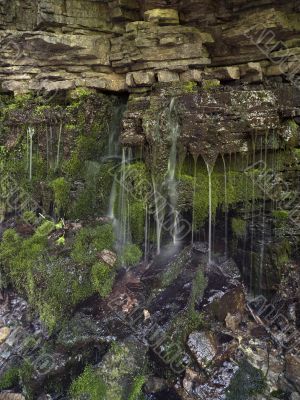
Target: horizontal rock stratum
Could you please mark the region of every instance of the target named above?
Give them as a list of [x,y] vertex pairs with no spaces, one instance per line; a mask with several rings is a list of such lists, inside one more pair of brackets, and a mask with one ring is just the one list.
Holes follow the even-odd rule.
[[215,79],[226,82],[241,80],[247,83],[255,83],[270,79],[297,82],[300,65],[298,58],[300,54],[300,7],[293,1],[270,0],[259,6],[256,1],[192,0],[179,1],[95,0],[28,0],[20,2],[13,0],[1,0],[0,5],[0,85],[3,92],[24,93],[30,91],[44,91],[69,90],[78,87],[86,87],[115,92],[127,91],[131,92],[148,90],[155,82],[192,81],[199,82],[203,79]]

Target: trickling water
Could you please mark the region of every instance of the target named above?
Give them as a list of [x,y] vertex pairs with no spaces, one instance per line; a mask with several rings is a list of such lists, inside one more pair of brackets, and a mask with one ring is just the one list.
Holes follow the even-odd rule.
[[110,194],[109,205],[107,216],[113,221],[114,221],[115,217],[114,206],[115,208],[115,203],[117,195],[117,180],[115,175],[113,182],[112,189]]
[[169,121],[171,140],[171,146],[168,164],[168,194],[170,202],[171,213],[172,223],[172,235],[173,243],[176,244],[178,232],[179,224],[179,214],[176,209],[177,205],[177,183],[175,177],[176,168],[177,162],[177,141],[180,133],[179,130],[179,124],[174,114],[176,112],[175,107],[175,100],[176,99],[172,98],[170,103],[169,110]]
[[227,177],[226,162],[223,154],[222,153],[222,157],[224,169],[224,190],[225,216],[225,257],[227,260],[228,254],[228,210],[227,191]]
[[32,178],[32,165],[33,147],[33,136],[35,132],[34,128],[30,127],[28,128],[29,146],[29,179],[31,182]]
[[193,157],[194,161],[194,165],[193,188],[193,198],[192,217],[192,244],[194,243],[194,239],[195,221],[195,203],[196,191],[197,173],[197,165],[199,154],[194,154]]
[[206,161],[206,165],[208,173],[209,194],[209,236],[208,234],[209,239],[208,241],[209,243],[208,248],[208,252],[209,256],[208,259],[208,263],[211,264],[212,258],[212,184],[211,177],[213,169],[213,167],[211,167]]
[[160,190],[158,189],[162,187],[161,183],[160,185],[156,182],[155,181],[154,177],[152,177],[153,186],[153,190],[155,206],[155,211],[156,231],[157,253],[158,254],[160,254],[161,248],[162,229],[165,217],[166,209],[166,200],[164,196],[162,195]]
[[118,216],[118,225],[116,234],[117,236],[117,241],[120,252],[124,247],[125,245],[131,242],[131,237],[129,215],[129,208],[128,191],[126,179],[127,177],[127,166],[132,158],[132,152],[131,148],[123,147],[122,152],[122,159],[120,176],[119,193]]
[[62,119],[60,125],[59,130],[58,141],[57,148],[56,165],[56,169],[58,169],[60,157],[60,151],[61,141],[63,125]]
[[148,207],[146,204],[145,211],[145,234],[144,251],[144,258],[145,262],[148,262],[149,252],[149,222]]

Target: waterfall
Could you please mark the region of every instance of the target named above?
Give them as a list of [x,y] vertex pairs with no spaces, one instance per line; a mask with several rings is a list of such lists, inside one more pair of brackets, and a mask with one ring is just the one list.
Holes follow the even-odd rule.
[[209,193],[209,241],[208,252],[209,254],[208,263],[211,264],[212,258],[212,186],[211,177],[213,169],[206,161],[206,165],[208,173],[208,177]]
[[58,140],[57,147],[56,165],[56,169],[58,169],[59,166],[60,154],[61,139],[62,135],[63,123],[61,119],[59,130]]
[[224,155],[222,153],[222,158],[224,169],[224,194],[225,212],[225,257],[227,260],[228,254],[228,210],[227,191],[227,174],[226,163]]
[[194,161],[194,165],[193,188],[193,193],[192,212],[192,245],[194,242],[194,234],[195,224],[194,226],[195,220],[195,202],[196,192],[197,174],[197,165],[199,154],[194,154],[193,157]]
[[170,103],[169,110],[169,121],[171,140],[171,146],[169,158],[168,163],[168,174],[167,172],[168,180],[168,195],[170,203],[171,214],[170,216],[172,219],[172,227],[171,231],[172,235],[173,243],[176,244],[178,232],[179,224],[179,214],[176,209],[177,203],[177,183],[175,177],[176,168],[177,162],[177,142],[179,135],[179,124],[177,119],[172,117],[175,111],[175,100],[176,99],[172,98]]
[[206,165],[207,170],[208,174],[208,184],[209,216],[209,223],[208,242],[208,264],[211,264],[212,260],[212,174],[217,156],[216,155],[212,155],[208,156],[202,155],[203,158]]
[[160,190],[158,190],[162,188],[162,185],[160,185],[156,182],[155,181],[154,177],[152,177],[153,187],[154,200],[155,206],[155,213],[156,231],[157,253],[158,254],[160,254],[161,248],[162,229],[165,217],[166,201],[165,197],[162,195]]
[[132,158],[132,152],[131,148],[123,147],[122,152],[122,159],[120,175],[119,190],[118,214],[117,217],[118,219],[116,235],[119,249],[122,250],[126,244],[131,243],[131,237],[129,215],[129,208],[130,206],[128,198],[128,191],[126,179],[127,179],[127,165]]
[[112,189],[110,195],[109,202],[109,206],[107,216],[108,217],[113,221],[115,220],[115,210],[114,210],[116,198],[117,196],[117,180],[115,175],[113,182]]
[[144,258],[145,262],[148,262],[149,252],[149,234],[150,222],[149,220],[148,207],[146,203],[145,212],[145,233],[144,250]]
[[33,148],[33,136],[35,132],[34,128],[30,127],[28,128],[29,146],[29,178],[30,182],[32,179],[32,166]]

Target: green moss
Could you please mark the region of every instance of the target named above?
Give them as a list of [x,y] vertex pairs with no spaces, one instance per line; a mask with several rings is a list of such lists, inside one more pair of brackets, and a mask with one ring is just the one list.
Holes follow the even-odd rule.
[[19,368],[17,367],[13,367],[4,372],[0,379],[0,390],[4,390],[9,389],[13,387],[18,384],[19,380]]
[[186,93],[197,93],[197,83],[193,81],[189,81],[189,82],[184,83],[183,87],[183,91]]
[[145,376],[141,375],[135,378],[132,387],[131,392],[129,395],[129,396],[128,400],[139,400],[142,392],[142,389],[145,383]]
[[138,246],[134,244],[129,244],[124,247],[124,248],[120,257],[120,261],[122,265],[130,266],[134,265],[138,263],[142,257],[142,252]]
[[234,234],[238,237],[244,237],[246,233],[247,228],[247,224],[246,221],[243,220],[238,218],[232,218],[231,223],[232,230]]
[[114,240],[113,228],[111,224],[107,224],[94,227],[89,227],[83,228],[77,233],[73,249],[71,255],[74,261],[84,265],[93,265],[97,260],[97,253],[98,253],[105,249],[109,250],[113,250]]
[[272,213],[273,218],[275,218],[277,220],[287,220],[289,216],[289,212],[285,210],[274,210]]
[[220,81],[216,79],[212,79],[210,80],[203,80],[202,82],[202,86],[204,90],[209,90],[220,86]]
[[130,202],[129,206],[130,208],[129,210],[130,226],[132,234],[132,238],[135,243],[140,244],[143,242],[145,234],[145,205],[143,201],[137,201],[133,202]]
[[52,181],[50,185],[53,190],[54,194],[54,197],[56,212],[58,216],[65,216],[67,212],[69,204],[70,204],[70,194],[71,186],[69,182],[63,177],[59,177]]
[[82,374],[74,381],[72,383],[69,391],[71,399],[75,400],[79,400],[87,397],[91,400],[106,400],[106,388],[105,384],[98,375],[97,376],[91,366],[87,366]]
[[250,399],[251,396],[261,393],[265,390],[266,386],[265,378],[261,370],[255,368],[244,359],[240,364],[239,369],[231,381],[231,382],[227,391],[226,398],[227,400],[231,400]]
[[113,286],[115,275],[114,269],[110,266],[102,262],[98,262],[93,265],[92,269],[91,276],[92,285],[95,291],[99,293],[101,297],[107,297],[111,292]]

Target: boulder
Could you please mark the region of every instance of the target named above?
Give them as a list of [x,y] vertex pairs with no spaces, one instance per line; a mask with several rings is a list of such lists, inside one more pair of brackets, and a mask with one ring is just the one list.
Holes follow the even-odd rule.
[[245,294],[242,286],[241,285],[237,287],[229,290],[225,293],[221,291],[214,296],[210,299],[211,301],[208,307],[209,312],[216,318],[221,322],[224,322],[227,317],[226,323],[229,323],[229,315],[234,316],[242,315],[245,310]]
[[217,343],[216,339],[212,333],[202,331],[204,332],[195,332],[191,333],[188,339],[187,345],[193,355],[196,359],[199,366],[204,367],[208,365],[217,355]]

